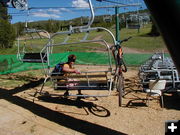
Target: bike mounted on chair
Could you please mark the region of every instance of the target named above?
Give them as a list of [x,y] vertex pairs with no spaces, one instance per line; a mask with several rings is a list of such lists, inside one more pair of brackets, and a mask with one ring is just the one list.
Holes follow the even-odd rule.
[[[94,93],[79,95],[70,94],[69,96],[82,97],[106,97],[110,95],[112,90],[113,86],[116,86],[117,90],[118,92],[119,90],[119,106],[123,105],[122,104],[122,90],[121,90],[124,86],[124,80],[123,75],[122,73],[127,71],[127,69],[123,60],[123,56],[122,49],[120,45],[122,43],[130,38],[125,39],[120,42],[117,44],[114,34],[109,30],[103,27],[91,27],[91,25],[94,19],[94,13],[93,8],[91,2],[91,0],[88,0],[91,13],[90,19],[88,24],[84,26],[77,26],[73,27],[71,26],[68,31],[64,31],[55,33],[51,36],[47,44],[41,51],[41,52],[45,52],[45,53],[47,57],[47,67],[44,68],[46,77],[40,91],[37,90],[35,94],[34,95],[35,98],[38,92],[41,95],[43,95],[43,89],[45,84],[49,79],[52,82],[54,89],[63,90],[63,89],[74,90],[90,90],[90,91],[94,90],[98,91],[94,94]],[[51,55],[53,54],[53,50],[59,50],[55,48],[62,46],[74,45],[81,44],[85,44],[82,46],[88,45],[90,45],[86,43],[98,43],[98,42],[105,48],[108,62],[108,68],[104,70],[105,69],[97,69],[93,70],[83,71],[80,75],[72,74],[68,76],[56,76],[52,75],[51,67],[52,65],[52,59],[50,59]],[[113,42],[112,48],[105,40],[106,39],[90,40],[87,38],[91,31],[99,31],[97,30],[102,30],[108,33],[108,34],[111,38]],[[80,33],[85,33],[82,40],[74,41],[75,40],[70,41],[70,36],[75,35],[77,36]],[[115,61],[115,70],[113,65],[112,66],[111,51]],[[75,83],[79,84],[72,87],[68,86],[69,83]],[[55,39],[57,39],[62,38],[57,36],[63,36],[63,35],[67,36],[61,41]],[[105,90],[108,92],[104,93],[104,92],[100,93],[101,90]],[[58,94],[49,94],[55,96]],[[57,80],[61,79],[64,81],[59,81]],[[69,81],[72,80],[73,78],[73,81]]]
[[122,106],[122,98],[124,95],[124,79],[123,72],[127,72],[127,68],[125,63],[123,59],[123,51],[121,45],[122,43],[127,41],[133,37],[129,37],[127,38],[126,38],[120,41],[116,46],[112,46],[112,49],[111,47],[113,54],[113,55],[116,61],[115,60],[116,64],[115,62],[116,65],[114,79],[114,88],[115,86],[118,92],[119,100],[119,106]]

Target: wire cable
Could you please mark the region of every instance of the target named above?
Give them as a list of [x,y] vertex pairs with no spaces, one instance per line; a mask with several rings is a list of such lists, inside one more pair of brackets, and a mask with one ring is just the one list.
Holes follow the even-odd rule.
[[120,2],[119,2],[108,0],[96,0],[101,2],[103,2],[101,1],[112,3],[117,4],[126,5],[128,5]]

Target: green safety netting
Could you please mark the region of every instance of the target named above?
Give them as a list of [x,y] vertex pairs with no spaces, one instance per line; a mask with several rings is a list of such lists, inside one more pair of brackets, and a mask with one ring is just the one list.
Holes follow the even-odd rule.
[[[86,52],[68,52],[64,53],[50,54],[50,63],[51,67],[53,67],[58,63],[67,61],[67,59],[68,55],[73,54],[75,54],[77,57],[76,64],[83,64],[102,65],[108,65],[109,63],[108,58],[108,54],[106,53],[87,52]],[[6,74],[24,71],[38,69],[42,69],[43,67],[41,63],[24,63],[18,60],[16,56],[17,55],[0,55],[0,74]],[[124,60],[128,66],[138,66],[145,62],[152,54],[124,54]],[[112,62],[114,65],[114,60],[112,56],[111,57]]]

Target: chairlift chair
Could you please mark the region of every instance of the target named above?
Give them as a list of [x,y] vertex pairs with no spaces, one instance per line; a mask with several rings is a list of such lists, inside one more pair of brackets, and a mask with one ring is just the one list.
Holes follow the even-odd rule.
[[[91,0],[88,0],[91,13],[88,24],[83,26],[70,27],[69,31],[58,32],[51,35],[49,42],[41,51],[42,52],[46,52],[47,56],[47,67],[45,67],[46,72],[46,77],[40,91],[37,90],[35,94],[34,93],[34,97],[36,97],[37,93],[42,94],[43,94],[43,90],[45,83],[49,80],[51,80],[55,89],[58,87],[61,90],[66,89],[71,90],[75,89],[76,90],[107,90],[109,91],[105,94],[101,94],[97,93],[98,94],[85,95],[87,94],[81,95],[71,95],[69,96],[86,97],[105,97],[110,95],[114,85],[115,86],[119,87],[115,89],[122,91],[121,87],[120,89],[122,83],[121,78],[117,78],[119,74],[120,68],[118,64],[119,52],[116,54],[114,50],[112,49],[117,48],[116,43],[115,37],[111,31],[105,28],[101,27],[96,27],[92,28],[90,27],[94,20],[94,13],[93,8],[91,2]],[[67,76],[57,76],[52,73],[51,64],[51,59],[48,57],[51,57],[50,52],[52,52],[52,48],[63,46],[82,44],[95,43],[100,43],[98,42],[104,43],[100,45],[103,45],[106,49],[106,51],[109,64],[107,70],[97,69],[94,71],[89,70],[87,71],[83,71],[82,74],[78,75],[74,74]],[[110,47],[106,41],[102,39],[98,40],[88,40],[88,36],[91,31],[96,31],[98,30],[103,30],[107,32],[111,37],[113,42],[113,47]],[[76,35],[78,33],[85,33],[82,39],[78,41],[69,41],[69,40],[72,35]],[[55,39],[61,39],[59,38],[55,38],[62,35],[67,35],[62,42]],[[78,85],[71,87],[70,87],[66,85],[68,83],[78,83]],[[115,66],[112,66],[112,64],[111,55],[115,56],[113,57],[115,61]],[[78,81],[70,81],[67,79],[78,79]],[[64,79],[64,82],[59,82],[58,80],[60,79]],[[122,98],[122,95],[119,94],[119,98]],[[101,80],[97,80],[98,77]],[[120,82],[120,85],[116,84]],[[121,105],[121,101],[119,105],[120,107]]]
[[[58,73],[52,73],[52,69],[48,67],[51,67],[51,65],[48,65],[46,69],[47,77],[49,77],[51,81],[52,79],[54,89],[58,89],[62,90],[66,89],[73,90],[108,90],[108,93],[104,95],[77,95],[86,97],[88,96],[92,97],[92,96],[96,97],[109,96],[111,92],[113,85],[113,79],[112,72],[114,71],[112,68],[111,52],[110,47],[106,41],[104,40],[87,40],[87,33],[89,34],[90,31],[98,31],[96,30],[100,28],[89,28],[87,29],[81,29],[80,31],[83,33],[85,33],[84,37],[79,41],[75,42],[69,42],[69,36],[72,36],[73,34],[77,34],[76,31],[77,30],[73,31],[72,30],[64,32],[58,32],[51,36],[50,40],[54,40],[54,43],[45,46],[47,47],[42,50],[46,52],[46,51],[53,46],[54,50],[57,50],[56,47],[63,46],[65,47],[68,46],[67,48],[70,48],[70,45],[74,45],[75,47],[79,47],[75,45],[82,44],[83,47],[88,46],[88,43],[92,43],[103,42],[102,47],[104,46],[107,53],[109,64],[109,68],[108,66],[107,70],[87,70],[82,72],[81,75],[71,74],[73,75],[65,76],[58,76]],[[55,38],[56,39],[61,39],[57,36],[63,35],[65,34],[68,36],[61,42],[56,42]],[[78,83],[78,85],[76,86],[71,87],[64,85],[68,83]],[[49,58],[48,60],[48,64],[51,64],[51,60]],[[60,79],[62,79],[65,81],[61,82],[57,81]],[[78,81],[67,81],[70,80],[75,80],[73,79],[78,79]],[[76,95],[69,95],[72,96],[78,96]],[[97,80],[98,77],[101,80]],[[41,92],[43,88],[42,86],[41,90]]]
[[103,17],[103,21],[107,23],[113,22],[112,21],[112,16],[110,15],[104,15]]
[[[115,48],[115,38],[112,32],[107,29],[102,27],[86,28],[81,28],[81,27],[77,30],[72,27],[71,27],[69,31],[59,32],[55,33],[51,36],[50,40],[54,40],[54,42],[49,42],[52,44],[47,44],[42,50],[42,52],[47,52],[48,60],[48,64],[45,68],[46,77],[40,91],[36,91],[35,95],[36,97],[37,93],[42,94],[43,94],[43,90],[45,83],[49,80],[51,80],[54,88],[56,90],[68,90],[86,90],[90,91],[94,90],[98,90],[99,91],[95,94],[90,94],[77,95],[71,94],[68,96],[85,97],[105,97],[110,96],[111,92],[115,87],[119,93],[119,102],[119,106],[123,105],[122,104],[122,100],[123,88],[121,88],[123,84],[123,80],[124,80],[121,75],[118,75],[119,71],[117,59],[116,58],[118,57],[113,57],[115,61],[116,66],[112,66],[112,62],[111,55],[114,56],[112,49],[105,40],[101,39],[97,40],[88,40],[86,35],[88,32],[88,34],[92,31],[96,31],[99,29],[106,31],[112,38],[114,45],[113,45]],[[101,42],[101,45],[104,46],[107,54],[107,59],[109,64],[106,70],[99,69],[82,71],[81,75],[71,74],[67,76],[59,76],[58,73],[53,73],[52,70],[51,60],[52,59],[48,58],[52,56],[48,53],[50,49],[51,48],[55,48],[52,50],[57,50],[56,47],[74,45],[75,46],[79,44],[86,44],[81,46],[83,46],[83,47],[89,43],[98,43]],[[70,36],[77,34],[77,31],[81,33],[85,33],[83,39],[75,42],[73,41],[69,41]],[[64,39],[65,40],[60,42],[55,40],[56,39],[61,39],[56,37],[60,36],[62,35],[66,35],[68,36]],[[78,85],[68,86],[70,85],[66,85],[72,83],[78,83]],[[106,94],[102,93],[98,93],[103,90],[107,90]],[[61,80],[65,80],[61,82],[58,81]],[[57,97],[57,94],[53,94],[51,95],[56,95]]]
[[128,20],[126,20],[127,24],[127,28],[132,29],[140,29],[141,25],[140,27],[139,16],[136,14],[131,14],[133,15],[129,15],[126,19]]
[[145,63],[140,66],[139,71],[139,76],[143,85],[143,86],[145,89],[148,85],[150,80],[162,79],[166,80],[166,89],[162,91],[167,92],[176,92],[179,87],[180,81],[180,77],[178,72],[171,58],[167,57],[164,56],[164,53],[156,53],[152,55]]
[[[24,31],[24,36],[18,38],[18,50],[17,57],[20,61],[24,62],[33,63],[46,63],[47,61],[47,54],[43,52],[41,52],[41,50],[44,46],[43,44],[46,44],[48,41],[49,43],[50,36],[48,32],[44,30],[30,29],[26,28]],[[44,40],[43,42],[45,42],[42,44],[41,45],[37,45]]]

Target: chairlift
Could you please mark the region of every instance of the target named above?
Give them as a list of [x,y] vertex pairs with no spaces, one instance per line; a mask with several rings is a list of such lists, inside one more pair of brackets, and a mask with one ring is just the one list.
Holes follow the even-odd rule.
[[[92,7],[91,0],[88,0],[89,2],[91,13],[92,13],[89,21],[87,25],[83,26],[70,27],[69,31],[67,31],[59,32],[55,33],[50,37],[49,42],[41,51],[41,52],[45,52],[47,55],[47,67],[45,67],[46,72],[46,77],[40,91],[37,90],[35,94],[34,93],[34,98],[39,92],[40,95],[44,93],[43,90],[45,84],[48,80],[52,81],[53,86],[55,90],[57,89],[62,90],[66,89],[71,90],[100,90],[95,94],[90,94],[77,95],[71,94],[68,96],[85,97],[106,97],[110,95],[112,90],[116,87],[116,88],[119,93],[119,106],[123,105],[122,104],[121,99],[122,101],[122,93],[123,88],[122,83],[123,79],[120,72],[122,67],[121,67],[119,59],[120,59],[120,50],[119,48],[117,52],[117,49],[115,37],[111,31],[105,28],[101,27],[90,27],[93,22],[94,18],[94,12]],[[89,43],[101,43],[100,45],[104,47],[106,51],[103,52],[107,54],[107,57],[103,57],[106,58],[108,62],[108,66],[105,70],[100,68],[98,69],[94,69],[86,68],[86,70],[82,71],[80,75],[72,74],[71,74],[67,76],[58,76],[58,73],[54,73],[50,67],[52,67],[51,63],[52,63],[50,58],[52,53],[50,55],[50,52],[57,51],[56,47],[67,47],[70,45],[74,45],[77,47],[76,45],[83,44],[83,46],[90,46]],[[93,40],[88,40],[88,36],[91,31],[95,31],[100,30],[98,29],[106,31],[113,41],[113,47],[109,47],[111,46],[103,39]],[[82,40],[77,41],[73,40],[69,41],[70,37],[74,34],[76,38],[78,33],[85,33],[82,39]],[[65,84],[67,84],[68,83],[78,83],[78,85],[72,87]],[[59,41],[59,36],[64,36],[62,35],[67,35],[64,39],[63,41]],[[115,66],[112,65],[112,61],[111,57],[113,56],[115,62]],[[100,94],[101,89],[102,90],[107,90],[106,94],[102,93]],[[60,82],[57,80],[62,79],[65,81]],[[53,93],[49,95],[54,95],[59,96],[59,94],[53,94]],[[74,79],[79,79],[75,82]],[[73,79],[73,81],[72,82],[69,80]],[[60,62],[58,59],[58,63]],[[84,69],[85,65],[83,65]],[[54,48],[53,50],[51,49]],[[92,63],[87,63],[90,64]]]
[[4,7],[8,7],[11,3],[13,7],[19,10],[26,10],[28,8],[28,4],[27,0],[0,0],[0,2]]
[[107,23],[113,22],[112,21],[112,16],[110,15],[104,15],[103,17],[103,21]]
[[[23,36],[19,37],[18,38],[18,46],[17,59],[23,62],[34,63],[46,63],[47,61],[47,54],[43,52],[40,52],[42,48],[43,48],[45,44],[49,42],[50,36],[50,34],[45,30],[40,30],[31,28],[28,28],[28,21],[26,20],[25,24],[25,28],[23,32]],[[24,8],[21,10],[27,10],[27,18],[29,15],[29,10],[27,2],[27,0],[12,0],[12,5],[19,9]]]
[[28,8],[28,4],[27,0],[11,0],[12,6],[17,9],[22,10],[26,10]]
[[18,51],[17,56],[18,60],[19,60],[23,62],[34,63],[46,63],[47,61],[47,54],[46,54],[42,52],[40,53],[41,50],[47,42],[48,42],[50,38],[50,34],[46,31],[45,30],[41,30],[25,28],[24,32],[24,36],[19,37],[18,40]]
[[126,24],[127,22],[126,26],[127,24],[127,28],[132,29],[140,29],[141,25],[140,24],[140,20],[139,15],[135,14],[130,14],[126,19]]
[[139,10],[141,7],[137,7],[136,13],[130,13],[126,18],[126,28],[133,29],[138,29],[138,33],[140,28],[141,28],[142,22],[142,17],[140,17]]
[[[110,95],[113,88],[113,75],[115,70],[113,70],[112,61],[111,56],[112,58],[110,46],[108,44],[105,40],[88,40],[84,38],[89,31],[97,31],[97,29],[99,29],[108,30],[104,28],[100,28],[96,27],[97,28],[92,28],[84,29],[80,32],[86,34],[85,35],[82,40],[75,42],[68,42],[65,37],[64,41],[67,41],[65,42],[56,42],[49,44],[44,48],[43,48],[42,52],[46,52],[48,53],[50,48],[54,47],[53,51],[58,49],[55,49],[62,46],[63,48],[68,47],[69,47],[74,44],[74,47],[79,47],[76,45],[83,44],[82,47],[87,46],[88,48],[89,44],[87,43],[94,43],[101,42],[102,47],[104,47],[106,51],[107,55],[107,59],[109,64],[106,70],[99,69],[95,69],[93,70],[89,68],[85,68],[85,70],[81,72],[81,74],[80,75],[72,74],[68,76],[58,76],[57,77],[58,73],[52,73],[51,65],[51,61],[48,57],[48,64],[45,70],[46,70],[47,76],[41,89],[40,93],[42,93],[43,87],[49,77],[52,82],[53,82],[53,86],[55,90],[59,89],[60,90],[68,89],[69,90],[107,90],[109,91],[105,94],[85,95],[74,95],[72,94],[68,96],[72,96],[89,97],[105,97]],[[65,34],[66,35],[71,36],[74,34],[78,34],[71,31],[68,31],[64,32],[59,32],[52,35],[50,39],[51,40],[59,39],[59,37],[57,37]],[[71,83],[72,82],[68,81],[70,79],[77,79],[79,80],[72,83],[78,83],[78,85],[73,87],[66,86],[65,84],[67,83]],[[57,80],[61,79],[65,80],[64,82],[60,82]],[[50,55],[46,55],[49,56],[50,58]],[[87,64],[88,65],[92,63]],[[85,65],[82,66],[85,67]]]
[[156,79],[166,80],[167,82],[166,88],[167,87],[166,91],[168,92],[172,92],[177,90],[178,88],[179,90],[180,82],[180,76],[171,58],[169,57],[165,57],[163,52],[159,53],[160,52],[153,54],[147,61],[140,66],[139,71],[139,76],[141,80],[142,84],[144,88],[148,87],[149,81],[152,80],[158,80]]
[[146,12],[145,14],[141,14],[140,16],[142,19],[141,18],[143,25],[145,24],[148,24],[150,21],[150,17]]

